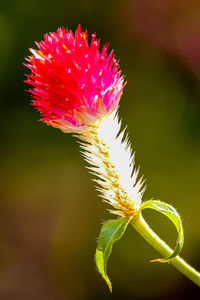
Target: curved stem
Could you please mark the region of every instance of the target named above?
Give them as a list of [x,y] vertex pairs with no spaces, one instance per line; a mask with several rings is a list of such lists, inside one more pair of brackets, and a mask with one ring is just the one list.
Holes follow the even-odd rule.
[[[173,252],[171,248],[161,239],[156,235],[143,218],[141,214],[140,217],[133,219],[135,218],[132,219],[131,224],[151,246],[153,246],[160,254],[164,256],[168,256]],[[200,273],[197,271],[183,260],[183,259],[178,256],[176,256],[171,262],[171,264],[186,276],[199,286],[200,286]]]

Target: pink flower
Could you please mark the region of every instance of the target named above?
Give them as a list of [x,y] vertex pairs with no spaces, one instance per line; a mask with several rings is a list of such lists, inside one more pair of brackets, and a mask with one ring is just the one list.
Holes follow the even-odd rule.
[[26,59],[30,64],[24,64],[30,69],[32,73],[28,75],[25,82],[33,86],[31,92],[33,96],[33,104],[40,112],[42,116],[41,120],[52,126],[59,128],[65,132],[80,132],[86,129],[87,126],[108,115],[115,109],[119,102],[124,86],[124,81],[118,68],[118,63],[113,55],[113,51],[107,54],[108,45],[106,43],[101,52],[99,49],[100,40],[97,40],[95,34],[92,35],[90,46],[88,43],[87,36],[87,31],[81,32],[80,24],[74,34],[66,28],[60,28],[55,32],[44,35],[44,41],[36,44],[39,50],[29,49],[33,54]]

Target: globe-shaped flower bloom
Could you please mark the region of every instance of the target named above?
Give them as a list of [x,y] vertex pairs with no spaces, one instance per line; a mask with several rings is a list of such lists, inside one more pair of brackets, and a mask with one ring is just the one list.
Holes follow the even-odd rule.
[[66,28],[60,28],[54,33],[46,34],[43,41],[36,44],[39,50],[30,49],[32,56],[27,57],[28,64],[24,64],[33,72],[27,76],[26,83],[30,84],[34,87],[30,91],[33,95],[33,105],[41,112],[42,116],[41,120],[52,126],[57,127],[66,132],[81,132],[86,129],[88,125],[92,124],[108,115],[115,109],[119,102],[124,85],[124,81],[118,68],[118,63],[113,55],[113,51],[107,55],[108,44],[104,45],[101,52],[99,49],[100,40],[97,40],[95,34],[92,35],[90,46],[88,43],[87,31],[81,32],[80,24],[74,34]]

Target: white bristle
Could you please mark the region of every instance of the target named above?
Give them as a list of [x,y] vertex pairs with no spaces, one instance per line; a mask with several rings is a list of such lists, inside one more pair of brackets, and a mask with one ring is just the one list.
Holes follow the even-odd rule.
[[104,200],[109,203],[117,209],[117,211],[111,211],[116,214],[121,215],[128,215],[132,214],[139,209],[142,199],[143,194],[145,189],[143,185],[144,183],[143,178],[137,179],[138,177],[139,168],[135,169],[134,162],[135,164],[135,156],[131,149],[131,145],[128,139],[128,134],[125,134],[125,129],[120,132],[121,121],[119,121],[118,116],[114,111],[110,116],[97,126],[92,126],[85,132],[78,137],[81,139],[80,146],[82,150],[81,151],[85,159],[90,165],[89,169],[91,173],[100,178],[94,180],[99,186],[98,191],[100,191]]

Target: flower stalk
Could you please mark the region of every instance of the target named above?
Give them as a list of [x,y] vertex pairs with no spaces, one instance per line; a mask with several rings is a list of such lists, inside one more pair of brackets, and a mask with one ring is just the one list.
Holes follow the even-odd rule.
[[[133,218],[131,221],[131,224],[138,233],[155,249],[162,255],[165,257],[171,255],[174,251],[161,239],[158,236],[149,226],[144,219],[141,213],[137,218]],[[170,263],[178,270],[191,280],[200,287],[200,273],[197,271],[187,263],[179,256],[177,255]]]

